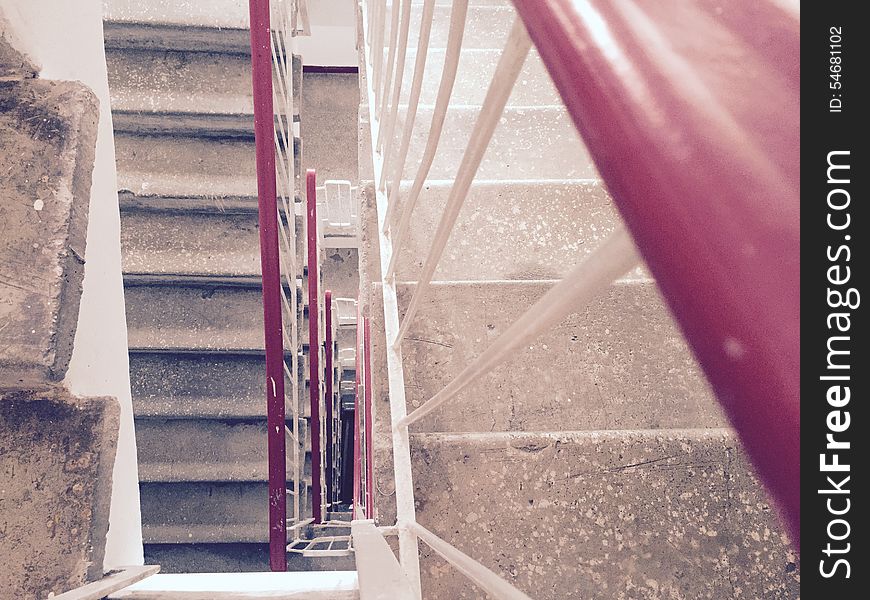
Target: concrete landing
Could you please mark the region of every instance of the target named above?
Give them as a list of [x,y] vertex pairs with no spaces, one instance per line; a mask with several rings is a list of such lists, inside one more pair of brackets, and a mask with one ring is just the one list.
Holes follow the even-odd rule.
[[[771,506],[735,437],[728,431],[671,430],[658,432],[563,432],[559,433],[425,434],[412,436],[417,521],[484,564],[538,600],[570,598],[666,598],[692,600],[703,598],[798,598],[797,559]],[[425,598],[480,598],[482,593],[469,585],[466,579],[426,549],[421,566]]]

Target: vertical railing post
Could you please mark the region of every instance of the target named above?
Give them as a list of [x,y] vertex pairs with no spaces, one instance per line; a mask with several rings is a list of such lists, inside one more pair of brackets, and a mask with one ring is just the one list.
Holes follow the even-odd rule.
[[312,489],[312,517],[316,523],[322,522],[321,462],[320,415],[320,368],[319,364],[320,354],[319,329],[319,250],[317,224],[316,171],[310,168],[306,173],[307,235],[307,247],[309,318],[309,390],[311,422],[310,431],[311,441]]
[[252,81],[255,118],[254,122],[259,218],[259,228],[263,298],[267,413],[268,430],[267,439],[269,483],[269,519],[270,567],[272,571],[286,571],[286,473],[285,421],[281,293],[278,241],[274,114],[272,80],[272,60],[270,42],[270,13],[269,0],[249,0],[250,22]]
[[371,358],[371,345],[370,322],[369,317],[365,316],[363,320],[364,324],[364,367],[363,371],[364,379],[365,440],[366,486],[366,518],[374,519],[374,480],[373,471],[372,408]]
[[334,501],[333,493],[334,489],[333,484],[334,471],[333,466],[333,460],[334,430],[333,425],[334,391],[333,387],[334,381],[333,332],[332,309],[332,292],[328,290],[324,292],[325,301],[324,311],[325,329],[324,371],[325,383],[325,423],[326,427],[325,438],[325,478],[326,504],[330,505]]

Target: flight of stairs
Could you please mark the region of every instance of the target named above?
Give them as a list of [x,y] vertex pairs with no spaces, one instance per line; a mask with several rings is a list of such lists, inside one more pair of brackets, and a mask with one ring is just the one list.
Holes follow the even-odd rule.
[[[141,2],[107,0],[105,16],[105,36],[115,134],[131,374],[139,463],[141,505],[146,564],[161,564],[163,573],[263,571],[268,568],[268,512],[262,309],[247,3],[232,0],[182,4],[160,0]],[[302,519],[311,514],[308,394],[300,376],[300,467],[307,483],[300,489]],[[352,556],[314,560],[288,554],[289,569],[353,569]],[[296,218],[297,258],[304,258],[301,216]],[[288,475],[293,472],[293,441],[288,437]],[[294,77],[301,79],[301,60],[294,60]],[[299,140],[293,141],[297,173],[299,168]],[[304,300],[301,285],[287,292]],[[288,516],[293,516],[293,497],[288,491]],[[299,310],[300,327],[308,323]],[[285,394],[293,393],[288,379]]]
[[[417,521],[536,598],[799,598],[799,562],[769,501],[646,270],[637,269],[614,284],[602,298],[567,319],[444,406],[410,428]],[[618,216],[537,54],[532,50],[487,152],[435,277],[402,346],[408,411],[431,398],[573,266],[590,253],[618,223]],[[397,271],[399,310],[406,308],[424,260],[467,140],[513,19],[514,11],[507,1],[471,0],[458,76],[437,156],[421,197]],[[372,185],[365,191],[364,280],[368,282],[375,350],[374,395],[378,518],[383,525],[395,522],[395,504],[377,231]],[[437,0],[429,57],[404,183],[406,191],[424,148],[444,58],[451,2]],[[424,598],[480,598],[480,591],[421,543]],[[421,3],[414,0],[403,99],[408,98]],[[367,97],[362,97],[360,136],[369,134]],[[371,179],[369,157],[361,157],[361,178]]]

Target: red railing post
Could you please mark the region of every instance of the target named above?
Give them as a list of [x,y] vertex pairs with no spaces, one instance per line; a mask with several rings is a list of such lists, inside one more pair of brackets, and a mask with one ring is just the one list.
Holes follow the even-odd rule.
[[334,475],[333,462],[333,446],[334,442],[333,423],[333,406],[334,402],[333,393],[334,372],[333,343],[332,300],[332,293],[329,289],[324,292],[325,304],[324,308],[325,328],[324,376],[325,380],[325,455],[326,503],[330,504],[333,500],[333,479]]
[[316,523],[322,522],[321,463],[320,414],[320,370],[319,361],[320,355],[319,328],[319,254],[316,188],[316,171],[310,168],[306,173],[307,233],[307,243],[309,342],[310,407],[311,421],[312,507],[312,517]]
[[736,0],[724,14],[715,3],[662,1],[645,3],[559,0],[512,0],[638,246],[763,480],[782,507],[794,541],[799,546],[800,500],[800,230],[799,199],[800,101],[800,20],[779,2]]
[[373,467],[372,416],[371,365],[371,341],[369,316],[364,316],[364,353],[365,357],[364,376],[365,436],[366,471],[366,518],[370,519],[374,518],[374,488]]
[[286,571],[286,477],[285,418],[280,268],[279,263],[272,76],[272,62],[270,42],[270,13],[269,0],[249,0],[250,20],[252,79],[254,110],[254,125],[258,195],[260,247],[263,297],[266,379],[268,469],[269,475],[269,521],[270,567],[272,571]]
[[358,298],[357,307],[357,322],[355,356],[355,389],[354,412],[353,469],[353,518],[358,518],[357,514],[361,503],[361,445],[360,441],[361,433],[360,418],[361,414],[360,407],[360,391],[362,380],[363,359],[362,342],[362,330],[361,303]]

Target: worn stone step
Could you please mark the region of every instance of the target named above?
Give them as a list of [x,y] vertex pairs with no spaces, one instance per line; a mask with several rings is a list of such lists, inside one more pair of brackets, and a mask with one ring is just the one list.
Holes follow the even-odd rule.
[[[150,419],[136,420],[136,433],[140,481],[146,482],[223,481],[265,481],[268,477],[268,464],[266,444],[267,427],[265,418],[255,421],[250,420],[190,419]],[[307,441],[302,438],[303,448],[300,452],[300,465],[303,469],[302,474],[309,482],[311,477],[310,453],[306,451]],[[287,449],[287,463],[288,475],[293,472],[294,451],[289,443]]]
[[261,290],[258,286],[237,286],[203,283],[199,285],[135,285],[128,282],[125,288],[129,347],[134,350],[187,351],[223,350],[260,353],[264,349]]
[[[562,105],[510,106],[506,108],[477,172],[477,178],[494,180],[505,179],[598,179],[597,171],[569,116]],[[473,106],[454,106],[448,111],[435,159],[429,173],[429,179],[453,179],[466,149],[470,135],[479,116],[480,108]],[[414,179],[428,139],[428,125],[431,121],[433,106],[420,106],[417,118],[427,126],[414,129],[403,177],[406,181]],[[402,117],[397,128],[396,138],[400,136],[404,121]],[[400,107],[400,115],[405,116],[404,107]]]
[[[515,431],[592,430],[720,427],[727,423],[698,367],[653,283],[645,280],[619,281],[587,309],[568,316],[564,321],[516,353],[453,400],[413,426],[416,431]],[[409,412],[433,396],[453,379],[555,283],[550,281],[434,282],[424,298],[402,345]],[[372,309],[375,403],[386,411],[387,393],[379,393],[387,381],[383,350],[381,310],[376,303]],[[399,284],[397,291],[400,314],[405,312],[414,284]]]
[[[469,3],[463,40],[463,48],[503,49],[516,13],[512,6],[496,3],[475,3]],[[435,8],[429,46],[430,49],[446,48],[450,23],[451,5],[447,3],[438,3]],[[411,9],[411,17],[408,41],[409,48],[417,48],[422,8],[422,4],[414,3]],[[385,46],[389,42],[391,4],[389,3],[385,25]]]
[[[435,280],[450,281],[472,280],[559,279],[592,252],[621,220],[603,183],[596,180],[485,181],[480,179],[472,185],[434,276]],[[398,280],[411,281],[417,279],[430,249],[434,234],[452,188],[452,181],[431,181],[423,188],[412,216],[411,226],[397,263]],[[405,183],[399,196],[400,208],[405,203],[410,185]],[[375,213],[366,210],[367,225],[373,232]]]
[[236,0],[219,0],[205,4],[181,3],[170,0],[155,0],[144,3],[133,0],[108,0],[104,8],[104,33],[106,48],[150,48],[235,53],[250,53],[249,13],[246,3]]
[[[145,564],[161,564],[161,573],[220,573],[261,572],[269,569],[269,551],[268,544],[211,543],[175,544],[145,544]],[[351,571],[355,570],[354,556],[330,557],[307,557],[294,553],[287,553],[287,571],[327,571],[336,570]]]
[[[671,431],[526,433],[430,434],[412,436],[416,514],[419,523],[536,598],[732,598],[742,596],[798,599],[800,593],[798,563],[772,505],[734,435],[726,430],[675,430]],[[424,548],[421,563],[424,598],[475,598],[480,596],[467,579]]]
[[161,50],[110,49],[106,53],[112,107],[115,122],[118,115],[129,113],[181,113],[207,115],[231,115],[246,116],[252,128],[253,107],[250,57],[243,55],[233,55],[203,52],[185,52]]
[[[451,95],[451,103],[459,105],[481,105],[494,74],[497,63],[501,55],[501,49],[462,48],[457,69],[457,74]],[[528,56],[508,101],[508,105],[532,106],[537,105],[558,105],[561,100],[544,65],[536,51],[532,50]],[[420,103],[424,105],[435,105],[445,60],[446,48],[436,48],[428,52],[421,90]],[[417,48],[409,48],[405,64],[400,102],[403,106],[409,101],[417,54]],[[425,128],[430,125],[426,121]]]
[[[268,485],[265,481],[257,482],[222,482],[140,483],[140,490],[143,530],[143,540],[146,544],[161,543],[268,543]],[[287,494],[288,515],[292,515],[293,495]]]
[[[263,354],[135,352],[129,355],[134,412],[137,418],[202,418],[255,419],[265,416],[265,360]],[[292,404],[290,381],[285,379],[285,395],[289,408]],[[301,403],[300,412],[303,417],[309,416],[308,403]]]
[[115,143],[119,190],[142,196],[159,196],[173,198],[206,197],[255,198],[257,194],[254,142],[247,139],[221,139],[190,136],[140,135],[125,133],[115,133]]
[[[223,275],[261,277],[260,262],[258,212],[189,212],[154,210],[124,210],[121,215],[122,265],[125,274]],[[294,217],[297,260],[300,264],[304,258],[303,216],[299,215]],[[279,250],[286,261],[283,241],[279,239]],[[295,232],[285,228],[289,243]]]

